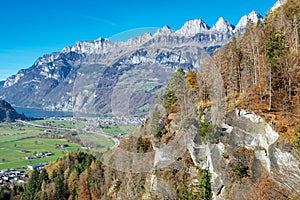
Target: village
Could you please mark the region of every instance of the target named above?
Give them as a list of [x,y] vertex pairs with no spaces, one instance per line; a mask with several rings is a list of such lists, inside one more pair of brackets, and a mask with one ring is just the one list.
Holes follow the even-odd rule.
[[113,117],[99,117],[97,120],[97,125],[101,127],[101,126],[106,125],[120,126],[121,125],[138,125],[142,124],[146,121],[146,117],[131,117],[119,116],[115,116]]
[[19,170],[12,169],[8,169],[6,170],[0,170],[0,185],[6,185],[18,183],[23,183],[27,182],[28,177],[28,173],[23,170],[19,171]]

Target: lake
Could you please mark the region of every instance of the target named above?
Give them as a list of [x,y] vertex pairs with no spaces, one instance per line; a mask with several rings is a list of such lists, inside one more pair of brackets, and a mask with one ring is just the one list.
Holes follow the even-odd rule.
[[64,117],[72,117],[73,115],[73,113],[72,112],[54,111],[43,110],[43,109],[32,108],[14,107],[16,111],[20,114],[24,113],[26,117],[31,118],[36,118],[53,117],[57,116]]

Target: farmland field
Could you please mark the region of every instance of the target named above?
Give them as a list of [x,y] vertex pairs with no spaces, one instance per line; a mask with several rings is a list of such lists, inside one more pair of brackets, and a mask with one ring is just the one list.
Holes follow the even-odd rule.
[[61,128],[76,129],[77,127],[72,121],[66,120],[36,120],[32,122],[35,124],[47,126],[50,125],[56,127]]
[[[37,138],[29,138],[31,139],[26,139],[8,142],[0,142],[0,169],[12,168],[24,166],[41,163],[45,163],[54,161],[66,153],[70,151],[75,151],[81,148],[79,145],[67,142],[66,140],[59,139]],[[53,153],[53,155],[47,157],[34,159],[30,160],[26,160],[25,157],[37,154],[38,153],[46,152]],[[64,149],[55,147],[55,144],[68,144],[69,146]],[[22,150],[27,152],[22,154]]]
[[[42,125],[51,123],[51,125],[54,129],[49,133],[45,133],[45,128],[40,128],[28,125],[21,125],[17,123],[0,123],[0,169],[16,168],[35,164],[53,162],[66,153],[70,151],[74,151],[81,149],[81,145],[70,142],[63,138],[66,133],[64,132],[57,132],[55,129],[57,127],[75,130],[75,126],[69,121],[38,120],[40,121],[31,121],[32,124]],[[110,139],[100,135],[94,134],[87,135],[85,134],[75,136],[84,141],[84,143],[94,142],[97,146],[94,150],[100,151],[108,148],[114,145],[114,142]],[[54,154],[51,156],[27,160],[24,158],[43,152],[48,152]],[[56,144],[68,144],[68,147],[63,148],[56,148]]]
[[100,151],[108,147],[110,147],[114,145],[114,142],[112,140],[105,137],[101,135],[93,134],[87,134],[83,135],[83,134],[78,136],[85,146],[94,146],[96,147],[91,150],[94,151]]

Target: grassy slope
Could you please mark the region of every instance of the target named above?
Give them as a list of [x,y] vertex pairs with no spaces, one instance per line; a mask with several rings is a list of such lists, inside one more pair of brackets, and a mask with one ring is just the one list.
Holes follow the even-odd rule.
[[[44,163],[55,161],[64,154],[69,151],[75,151],[76,149],[80,149],[80,146],[76,144],[70,143],[65,140],[58,139],[36,138],[30,138],[32,139],[27,139],[10,142],[4,142],[0,143],[0,169],[4,169],[14,167],[12,168],[18,167],[25,166],[33,164]],[[37,159],[30,160],[26,160],[25,157],[32,155],[35,153],[40,153],[43,152],[50,152],[54,154],[53,156]],[[55,144],[69,144],[70,146],[65,149],[57,148],[56,149]],[[21,150],[26,150],[30,153],[22,153]]]

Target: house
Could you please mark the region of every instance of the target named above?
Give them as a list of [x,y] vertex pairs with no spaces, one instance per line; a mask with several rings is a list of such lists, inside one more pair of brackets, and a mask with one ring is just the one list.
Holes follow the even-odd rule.
[[55,117],[54,120],[61,121],[63,121],[65,119],[60,117]]
[[69,147],[69,144],[56,144],[55,146],[56,148],[60,148],[65,149],[63,148]]
[[124,135],[125,134],[121,133],[117,136],[120,138],[124,137]]
[[28,170],[40,169],[44,168],[45,165],[41,163],[41,164],[32,165],[28,165]]
[[52,156],[53,154],[54,153],[45,152],[41,152],[39,155],[43,157]]
[[28,156],[24,158],[27,160],[35,159],[37,157],[33,156]]

